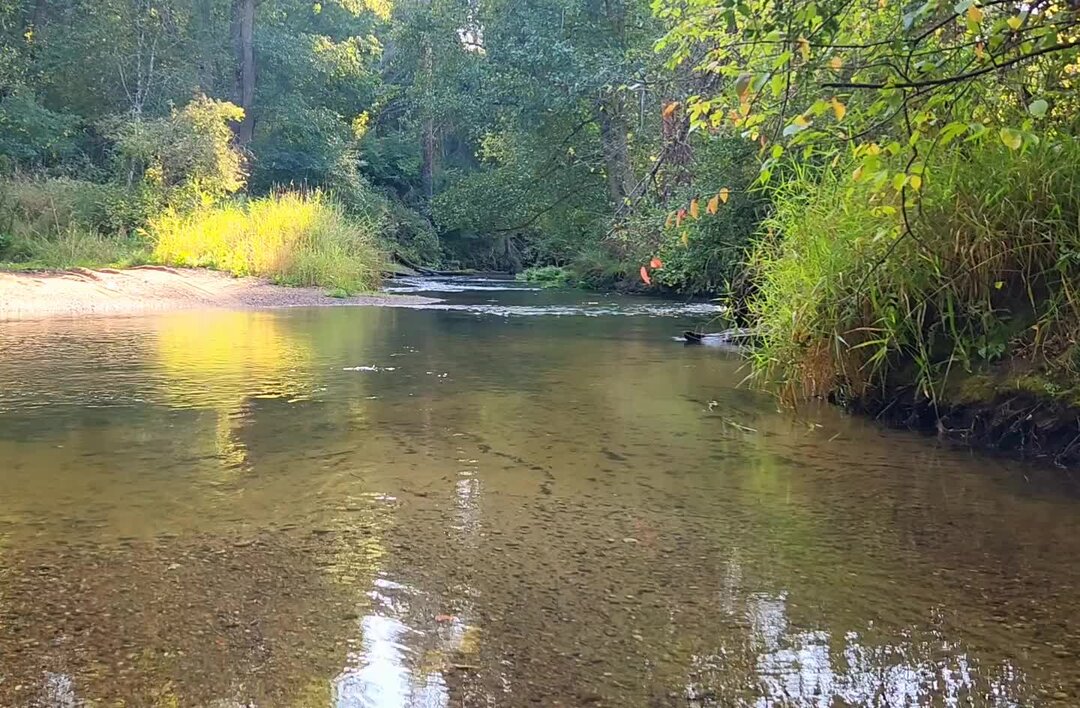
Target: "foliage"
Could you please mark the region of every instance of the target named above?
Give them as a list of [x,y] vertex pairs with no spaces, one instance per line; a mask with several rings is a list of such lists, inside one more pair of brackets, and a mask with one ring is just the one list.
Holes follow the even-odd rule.
[[159,206],[157,195],[151,191],[142,189],[128,189],[114,183],[97,183],[64,177],[48,179],[18,178],[0,181],[0,229],[10,234],[26,236],[48,236],[71,231],[93,231],[124,236],[135,232]]
[[373,289],[378,283],[386,261],[378,243],[377,221],[362,222],[348,217],[344,210],[319,192],[305,193],[277,193],[245,203],[231,203],[186,214],[169,211],[152,219],[148,231],[154,246],[153,256],[157,261],[178,266],[209,267],[240,275],[259,275],[283,284],[303,286],[316,285],[349,292]]
[[27,90],[22,89],[0,98],[0,171],[10,170],[17,166],[43,167],[55,164],[72,155],[76,147],[74,137],[80,122],[76,116],[54,112],[44,107],[32,97]]
[[573,277],[571,272],[566,267],[552,266],[541,266],[527,269],[518,275],[518,279],[526,282],[540,285],[543,287],[564,287],[571,283]]
[[850,164],[804,169],[776,193],[777,212],[767,223],[773,235],[758,248],[754,261],[761,287],[751,306],[760,322],[764,344],[755,356],[759,370],[778,380],[792,396],[836,394],[858,400],[886,397],[898,386],[914,384],[917,396],[936,401],[951,381],[1008,359],[1025,360],[1043,370],[1069,374],[1080,316],[1080,143],[1071,138],[1032,147],[1019,162],[1010,148],[991,141],[941,155],[932,165],[936,179],[927,185],[921,205],[922,213],[910,237],[896,231],[899,195],[878,194],[869,183],[853,178]]
[[108,131],[115,141],[120,176],[125,177],[129,186],[137,182],[191,200],[203,198],[219,199],[235,192],[244,186],[245,177],[241,156],[234,146],[230,125],[243,119],[243,111],[234,104],[198,96],[182,109],[173,111],[168,118],[116,122]]
[[121,238],[114,235],[105,235],[100,232],[71,226],[65,230],[43,235],[36,232],[0,233],[0,270],[59,270],[96,267],[126,267],[146,263],[150,255],[144,242],[134,237]]

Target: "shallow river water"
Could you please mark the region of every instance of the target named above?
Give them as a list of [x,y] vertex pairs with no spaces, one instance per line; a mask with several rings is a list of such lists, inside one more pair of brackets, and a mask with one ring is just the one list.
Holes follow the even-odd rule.
[[781,412],[770,397],[740,385],[746,372],[734,353],[672,342],[672,336],[707,317],[701,305],[500,288],[495,281],[446,281],[422,286],[447,303],[425,308],[337,308],[176,314],[96,320],[0,323],[0,706],[262,706],[1080,706],[1080,497],[1067,474],[953,449],[818,406]]

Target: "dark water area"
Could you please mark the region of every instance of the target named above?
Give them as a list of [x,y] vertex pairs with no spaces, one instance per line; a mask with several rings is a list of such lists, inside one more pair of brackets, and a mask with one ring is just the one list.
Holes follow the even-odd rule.
[[1080,497],[1067,474],[963,451],[817,406],[782,412],[767,394],[746,389],[740,358],[718,349],[679,345],[671,337],[709,318],[709,305],[540,290],[497,280],[399,281],[392,289],[430,292],[447,302],[420,308],[338,308],[168,314],[149,317],[0,323],[0,705],[7,706],[922,706],[1080,706]]

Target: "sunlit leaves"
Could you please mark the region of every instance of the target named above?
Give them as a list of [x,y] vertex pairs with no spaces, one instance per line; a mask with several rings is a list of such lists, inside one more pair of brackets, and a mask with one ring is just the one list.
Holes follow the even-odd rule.
[[783,134],[786,138],[797,134],[807,129],[810,125],[810,121],[804,116],[800,115],[795,117],[789,125],[783,130]]
[[846,106],[835,97],[831,100],[830,104],[838,121],[843,120],[844,117],[847,111]]
[[998,132],[1002,143],[1012,150],[1017,150],[1023,145],[1023,136],[1020,131],[1010,128],[1003,128]]

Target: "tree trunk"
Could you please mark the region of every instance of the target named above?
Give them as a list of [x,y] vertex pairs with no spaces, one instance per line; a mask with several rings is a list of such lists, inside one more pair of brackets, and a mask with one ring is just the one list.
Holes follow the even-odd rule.
[[676,110],[669,114],[661,116],[662,141],[665,164],[659,175],[662,202],[666,203],[678,188],[690,186],[692,179],[692,166],[693,156],[692,149],[688,141],[689,119],[683,110]]
[[436,154],[437,148],[433,117],[428,116],[424,121],[422,129],[422,173],[421,177],[423,193],[429,203],[434,197],[434,185]]
[[610,197],[618,210],[623,204],[625,199],[630,197],[635,185],[634,175],[630,163],[628,143],[628,126],[626,121],[624,100],[620,97],[611,96],[601,106],[598,117],[603,153]]
[[253,111],[255,91],[255,61],[253,41],[255,20],[255,0],[234,0],[233,7],[232,36],[236,65],[234,88],[234,102],[245,111],[244,119],[235,128],[237,143],[242,146],[246,145],[251,141],[254,128],[254,118]]

